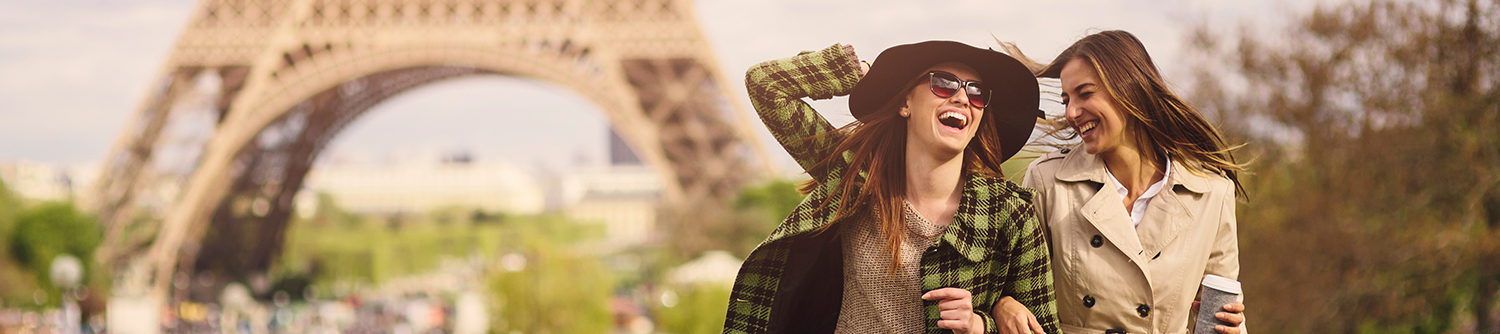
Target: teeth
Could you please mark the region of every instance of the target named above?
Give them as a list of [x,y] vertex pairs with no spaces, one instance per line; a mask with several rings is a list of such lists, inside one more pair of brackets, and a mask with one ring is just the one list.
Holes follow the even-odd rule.
[[1097,123],[1093,122],[1092,122],[1085,124],[1079,128],[1079,133],[1084,133],[1089,131],[1097,127]]
[[953,112],[946,112],[939,115],[939,120],[948,119],[955,119],[959,122],[957,128],[964,128],[967,124],[967,117],[961,113]]

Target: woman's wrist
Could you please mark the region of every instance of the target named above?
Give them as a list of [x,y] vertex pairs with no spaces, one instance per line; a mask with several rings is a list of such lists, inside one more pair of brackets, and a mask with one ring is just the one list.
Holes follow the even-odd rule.
[[861,68],[860,64],[861,60],[857,55],[852,45],[845,44],[841,44],[842,50],[847,62],[856,73],[858,73],[860,68]]

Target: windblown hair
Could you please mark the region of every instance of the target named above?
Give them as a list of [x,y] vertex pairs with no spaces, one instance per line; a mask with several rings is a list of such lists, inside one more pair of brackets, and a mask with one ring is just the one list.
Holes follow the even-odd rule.
[[[843,152],[852,152],[853,156],[847,168],[839,175],[826,175],[827,179],[838,177],[838,186],[829,194],[828,199],[837,199],[838,205],[834,208],[835,218],[817,230],[820,234],[836,224],[851,219],[861,219],[866,215],[875,215],[885,240],[883,251],[891,260],[889,270],[894,273],[901,267],[900,248],[908,229],[905,218],[907,124],[909,119],[899,115],[899,110],[917,87],[926,87],[927,83],[919,80],[925,76],[912,80],[902,95],[892,97],[880,111],[872,114],[864,122],[855,121],[835,131],[807,138],[803,140],[839,133],[844,135],[833,152],[813,166],[810,171],[825,169],[839,159],[843,159]],[[987,110],[983,115],[976,135],[963,152],[965,170],[959,182],[964,182],[971,177],[1004,177],[999,164],[1004,161],[999,133],[991,128],[998,126],[995,115]],[[799,191],[806,194],[818,188],[823,181],[815,177],[799,185]],[[819,204],[819,211],[830,209],[826,201]]]
[[[1011,55],[1026,64],[1038,77],[1059,78],[1062,68],[1073,59],[1082,59],[1092,64],[1106,92],[1126,114],[1127,127],[1134,136],[1133,140],[1146,161],[1158,170],[1164,170],[1159,154],[1166,154],[1170,159],[1182,163],[1191,170],[1221,174],[1233,182],[1238,196],[1248,197],[1237,176],[1245,172],[1244,164],[1237,163],[1231,151],[1244,145],[1228,145],[1220,132],[1194,108],[1171,91],[1140,41],[1130,33],[1118,29],[1091,34],[1076,42],[1060,54],[1049,64],[1042,66],[1024,56],[1011,45],[1005,46]],[[1038,125],[1048,127],[1047,133],[1059,138],[1070,138],[1078,136],[1065,118],[1056,117]]]

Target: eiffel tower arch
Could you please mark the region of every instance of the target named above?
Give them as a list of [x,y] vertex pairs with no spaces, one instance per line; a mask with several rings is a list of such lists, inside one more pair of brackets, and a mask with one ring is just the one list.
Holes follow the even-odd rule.
[[[106,234],[99,258],[118,273],[115,290],[163,300],[183,273],[212,261],[234,261],[236,267],[268,269],[283,240],[295,194],[319,153],[345,126],[382,101],[418,86],[455,78],[486,75],[525,77],[559,85],[594,103],[643,161],[665,174],[663,197],[668,206],[727,199],[742,184],[769,172],[766,155],[750,136],[741,103],[732,97],[687,0],[201,0],[160,74],[107,159],[95,200]],[[164,133],[197,103],[203,135],[163,139]],[[190,148],[175,156],[176,168],[158,153],[167,145]],[[199,261],[204,248],[230,249],[225,258]]]

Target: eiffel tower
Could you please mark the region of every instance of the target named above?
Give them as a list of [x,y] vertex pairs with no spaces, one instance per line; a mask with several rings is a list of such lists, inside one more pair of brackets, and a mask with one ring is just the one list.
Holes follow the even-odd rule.
[[[195,265],[214,261],[237,261],[239,267],[265,271],[279,252],[296,193],[319,154],[344,127],[382,101],[422,85],[454,78],[491,75],[522,77],[556,84],[582,96],[603,110],[614,129],[646,163],[666,175],[662,197],[668,206],[727,200],[743,183],[768,173],[767,158],[746,127],[744,105],[732,96],[693,14],[692,4],[684,0],[201,0],[152,87],[108,157],[96,191],[96,207],[107,232],[98,258],[118,273],[115,290],[163,299],[172,292],[173,281],[193,272]],[[164,129],[175,127],[191,100],[202,105],[204,135],[184,140],[163,140]],[[166,144],[193,148],[175,157],[187,167],[169,168],[159,153]],[[216,248],[233,257],[200,261],[203,250]],[[243,245],[247,235],[258,242]]]

